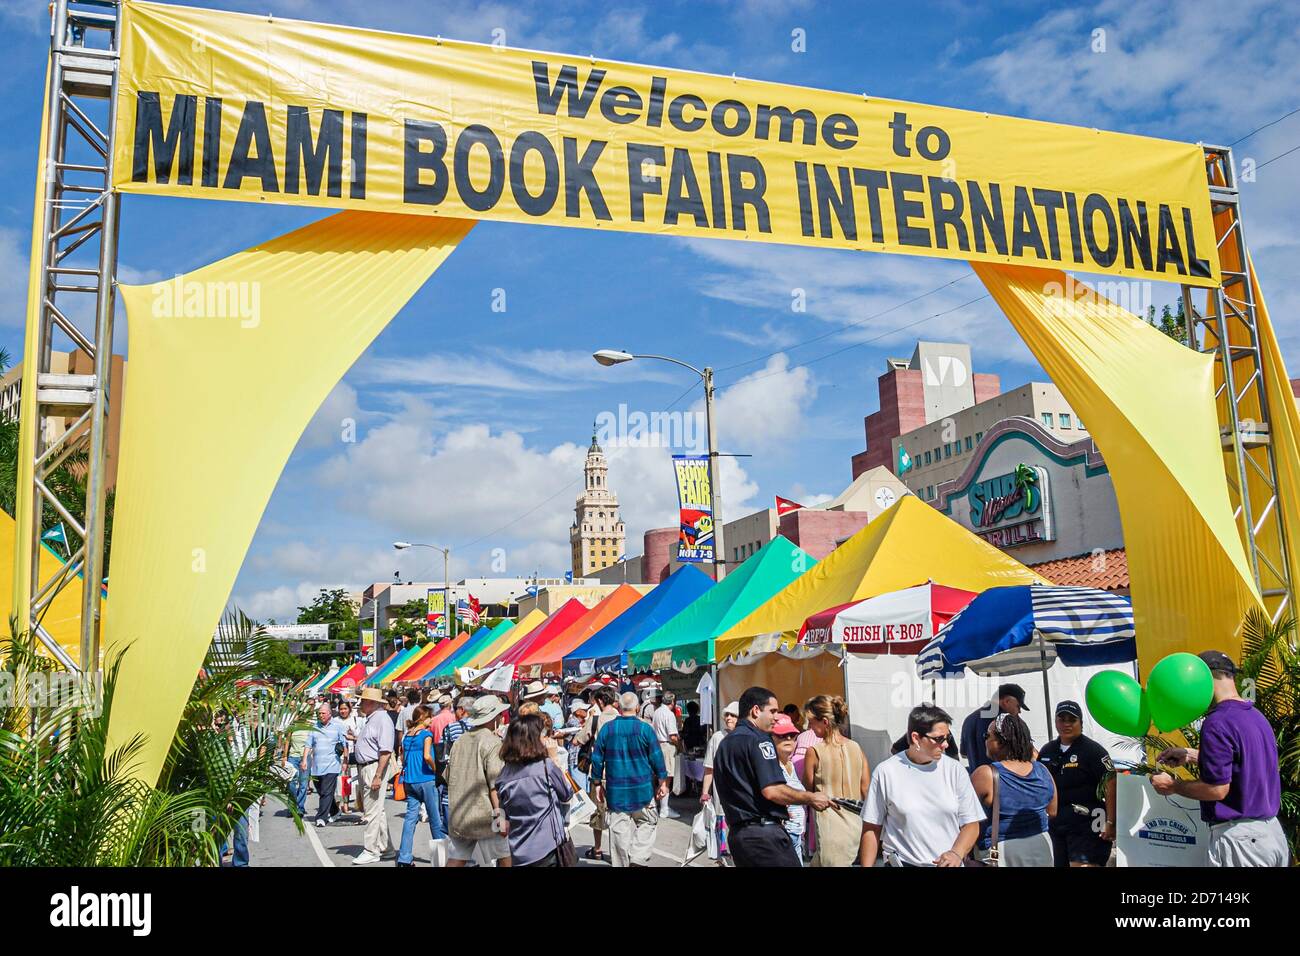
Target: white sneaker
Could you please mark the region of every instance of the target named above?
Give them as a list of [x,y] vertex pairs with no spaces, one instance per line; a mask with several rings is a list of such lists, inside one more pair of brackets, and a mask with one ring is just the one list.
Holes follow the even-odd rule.
[[682,815],[671,807],[672,806],[665,805],[660,815],[667,819],[681,819]]
[[326,824],[323,820],[317,819],[315,822],[315,826],[318,828],[324,828]]
[[368,851],[365,851],[353,860],[353,865],[365,865],[375,863],[380,861],[381,857]]

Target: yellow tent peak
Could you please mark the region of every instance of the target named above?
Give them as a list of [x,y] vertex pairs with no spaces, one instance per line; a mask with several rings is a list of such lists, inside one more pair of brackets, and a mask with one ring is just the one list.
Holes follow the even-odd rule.
[[721,659],[742,650],[757,636],[778,633],[796,634],[806,618],[828,608],[931,581],[977,592],[996,586],[1051,583],[913,495],[904,495],[899,501],[717,639],[717,657]]

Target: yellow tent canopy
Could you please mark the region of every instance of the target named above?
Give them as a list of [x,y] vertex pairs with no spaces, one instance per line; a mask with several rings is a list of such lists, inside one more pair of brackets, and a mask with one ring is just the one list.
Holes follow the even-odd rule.
[[471,658],[461,663],[460,668],[477,668],[488,662],[493,660],[525,638],[549,617],[540,610],[535,608],[518,621],[517,625],[503,633],[497,641],[485,647]]
[[780,633],[781,643],[791,647],[803,622],[811,615],[831,607],[914,586],[932,580],[949,586],[978,592],[996,586],[1051,583],[914,496],[908,494],[823,559],[716,639],[716,656],[719,661],[734,654],[757,651],[755,638]]

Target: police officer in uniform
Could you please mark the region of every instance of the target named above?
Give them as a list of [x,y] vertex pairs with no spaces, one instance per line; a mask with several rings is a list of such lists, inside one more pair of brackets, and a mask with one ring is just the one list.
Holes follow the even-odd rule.
[[714,759],[714,786],[723,807],[728,829],[728,845],[736,866],[780,866],[797,867],[801,864],[782,825],[788,818],[787,806],[797,804],[810,806],[819,811],[827,809],[831,803],[827,794],[794,789],[785,783],[770,732],[779,708],[776,696],[767,688],[751,687],[742,694],[739,703],[740,720],[736,728],[721,741]]
[[[1039,760],[1047,766],[1055,782],[1059,799],[1059,809],[1049,826],[1056,866],[1106,866],[1115,834],[1115,783],[1112,763],[1105,748],[1082,733],[1082,707],[1075,701],[1061,701],[1055,709],[1056,728],[1059,736],[1044,746],[1039,754]],[[1105,789],[1105,799],[1097,797],[1098,785],[1110,773]]]

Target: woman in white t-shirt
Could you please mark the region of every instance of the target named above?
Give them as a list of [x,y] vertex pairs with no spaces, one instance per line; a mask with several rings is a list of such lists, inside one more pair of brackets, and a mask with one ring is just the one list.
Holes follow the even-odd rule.
[[862,812],[864,825],[859,856],[862,867],[874,866],[882,852],[886,865],[920,867],[960,867],[976,841],[985,814],[968,775],[958,761],[943,758],[949,743],[951,717],[934,705],[920,705],[910,712],[908,722],[908,747],[878,765],[872,777]]

